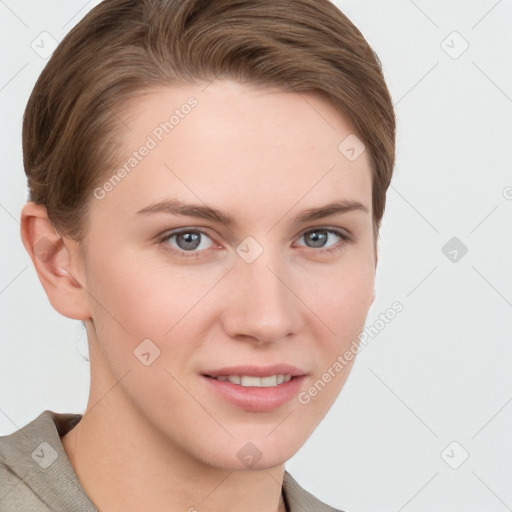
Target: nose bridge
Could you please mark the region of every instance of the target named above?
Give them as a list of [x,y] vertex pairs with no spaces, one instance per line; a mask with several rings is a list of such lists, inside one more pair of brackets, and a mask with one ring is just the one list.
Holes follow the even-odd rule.
[[279,254],[266,249],[254,260],[250,263],[241,256],[235,260],[231,278],[234,282],[234,290],[224,317],[226,330],[233,336],[250,336],[260,341],[266,341],[277,340],[297,331],[300,318],[299,303],[285,284],[287,275],[285,264]]

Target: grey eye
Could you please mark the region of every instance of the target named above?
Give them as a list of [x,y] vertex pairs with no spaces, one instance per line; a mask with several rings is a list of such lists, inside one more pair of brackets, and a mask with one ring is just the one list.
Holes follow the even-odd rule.
[[[305,245],[312,248],[322,248],[327,246],[334,245],[341,237],[339,234],[331,230],[323,229],[316,229],[303,234],[301,238],[305,239],[305,244],[298,244],[301,245]],[[327,243],[330,237],[334,237],[333,243]]]
[[201,239],[201,234],[196,232],[187,232],[185,233],[180,233],[176,235],[176,242],[179,248],[183,250],[195,250],[200,245]]
[[212,241],[206,234],[199,231],[182,231],[177,233],[171,234],[167,237],[166,242],[183,251],[188,252],[207,249],[212,246]]

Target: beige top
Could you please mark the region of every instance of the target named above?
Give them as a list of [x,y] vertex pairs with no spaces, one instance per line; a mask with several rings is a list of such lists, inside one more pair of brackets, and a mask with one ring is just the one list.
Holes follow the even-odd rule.
[[[0,512],[34,512],[63,511],[97,512],[95,506],[83,489],[64,449],[60,438],[75,426],[83,415],[58,413],[46,410],[35,419],[17,431],[7,436],[0,436]],[[283,494],[287,512],[342,512],[323,503],[306,491],[285,471],[283,485]]]

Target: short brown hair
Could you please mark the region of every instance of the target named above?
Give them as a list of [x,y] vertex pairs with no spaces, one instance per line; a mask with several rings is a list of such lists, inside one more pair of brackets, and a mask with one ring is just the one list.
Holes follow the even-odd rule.
[[154,86],[168,86],[209,81],[219,77],[301,93],[313,93],[327,100],[343,113],[369,152],[372,169],[373,233],[377,240],[395,160],[395,114],[378,57],[352,22],[328,0],[105,0],[86,15],[67,35],[59,45],[38,79],[27,104],[23,125],[23,156],[30,194],[29,200],[47,207],[49,219],[58,232],[81,242],[85,233],[87,209],[94,189],[108,170],[116,165],[115,139],[117,119],[114,113],[137,93]]

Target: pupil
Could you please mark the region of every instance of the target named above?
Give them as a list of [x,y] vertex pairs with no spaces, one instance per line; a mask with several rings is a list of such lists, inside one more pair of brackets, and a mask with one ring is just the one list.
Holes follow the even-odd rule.
[[178,246],[184,250],[193,250],[197,248],[200,242],[200,233],[192,233],[182,233],[178,234],[176,238]]
[[310,232],[307,237],[311,243],[313,244],[308,246],[312,247],[322,247],[325,243],[327,239],[327,233],[324,229],[323,231],[318,231]]

